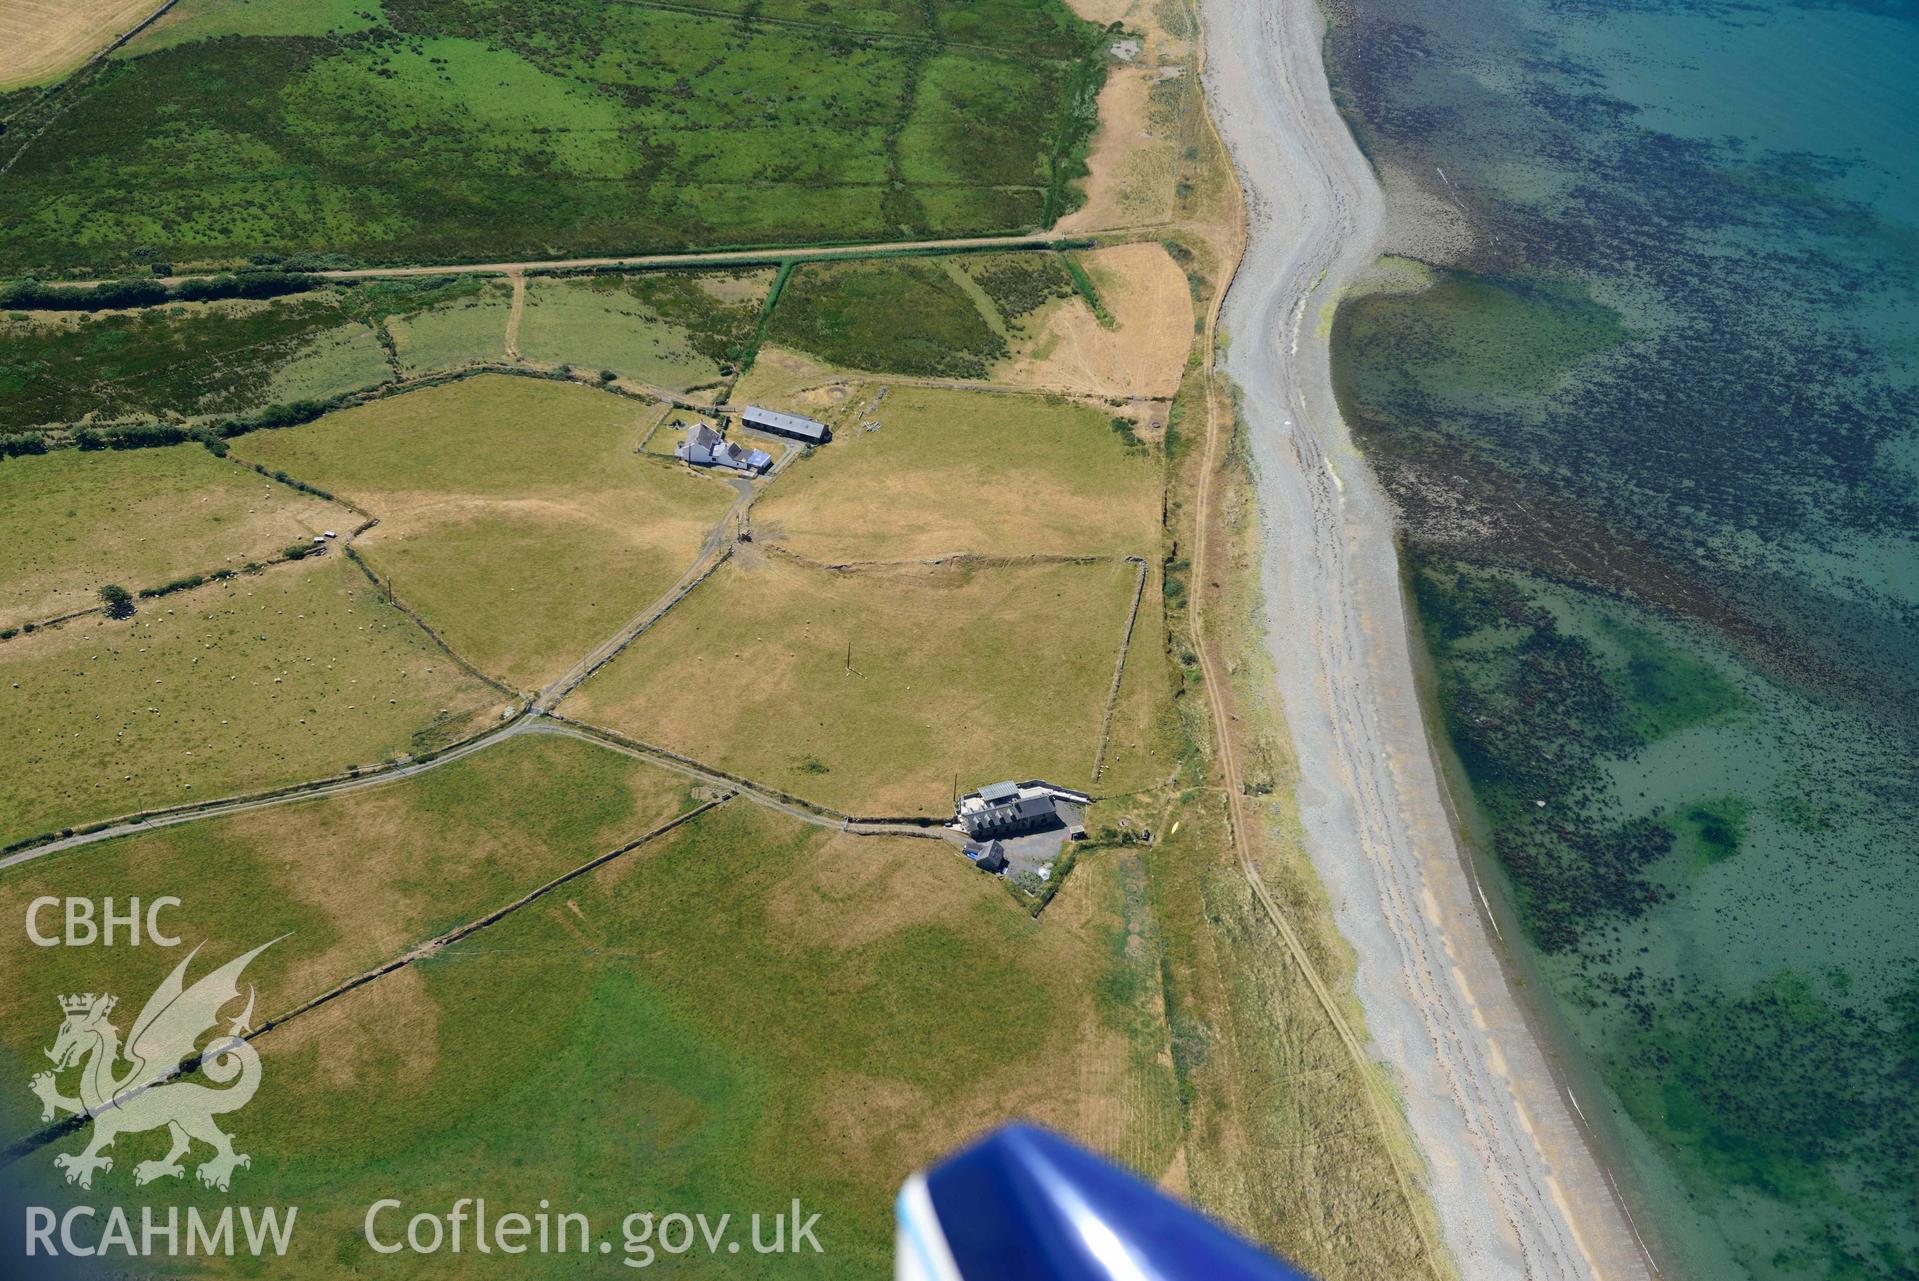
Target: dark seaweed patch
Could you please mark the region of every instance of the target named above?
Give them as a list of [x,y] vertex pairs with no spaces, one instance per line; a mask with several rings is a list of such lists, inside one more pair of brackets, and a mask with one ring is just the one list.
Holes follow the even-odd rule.
[[[1919,420],[1919,265],[1907,208],[1874,193],[1910,193],[1909,174],[1870,170],[1846,127],[1818,154],[1752,137],[1678,136],[1650,127],[1660,80],[1682,63],[1663,48],[1642,67],[1604,25],[1636,10],[1674,14],[1673,38],[1740,41],[1784,6],[1751,0],[1347,0],[1327,40],[1339,99],[1374,163],[1458,205],[1477,237],[1423,294],[1356,297],[1335,318],[1335,377],[1343,409],[1397,505],[1444,714],[1531,939],[1548,952],[1553,987],[1608,1080],[1693,1194],[1669,1211],[1681,1234],[1722,1227],[1744,1276],[1897,1278],[1919,1275],[1918,1006],[1907,940],[1884,914],[1909,865],[1919,824],[1919,603],[1910,534],[1919,524],[1912,441]],[[1778,951],[1835,963],[1742,978],[1737,968]],[[1843,79],[1797,100],[1863,107]],[[1909,19],[1913,7],[1864,0],[1861,11]],[[1696,94],[1701,67],[1688,67],[1680,101]]]
[[[1919,1143],[1919,983],[1910,983],[1882,1008],[1853,1002],[1844,973],[1822,980],[1785,970],[1739,999],[1688,999],[1675,1003],[1658,1027],[1634,1039],[1629,1088],[1621,1096],[1638,1120],[1664,1133],[1714,1180],[1748,1186],[1784,1200],[1819,1199],[1841,1193],[1830,1184],[1828,1169],[1839,1160],[1856,1159],[1879,1190],[1896,1190],[1910,1176]],[[1854,1276],[1900,1275],[1865,1267]]]
[[[1844,702],[1919,745],[1919,607],[1910,594],[1805,573],[1805,553],[1855,554],[1860,539],[1892,540],[1919,526],[1919,495],[1892,446],[1919,424],[1919,389],[1886,307],[1913,312],[1919,265],[1908,232],[1853,195],[1861,162],[1847,155],[1763,150],[1738,139],[1681,138],[1641,126],[1632,110],[1603,92],[1604,77],[1544,39],[1507,33],[1496,6],[1442,11],[1427,25],[1401,5],[1385,20],[1361,3],[1328,36],[1349,111],[1381,159],[1430,183],[1437,169],[1483,233],[1474,259],[1422,294],[1361,297],[1341,307],[1335,330],[1336,380],[1351,420],[1405,514],[1407,536],[1629,594],[1724,630],[1772,674]],[[1522,201],[1506,197],[1478,174],[1530,167],[1558,178]],[[1578,280],[1642,300],[1645,322],[1610,318]],[[1513,41],[1504,76],[1471,75],[1492,53],[1486,36]],[[1711,5],[1655,5],[1699,16]]]
[[1729,797],[1692,806],[1683,813],[1683,823],[1696,853],[1703,862],[1716,863],[1737,855],[1746,835],[1745,825],[1748,807],[1740,797]]
[[1508,578],[1415,559],[1414,583],[1422,617],[1433,619],[1439,694],[1450,738],[1493,825],[1493,852],[1515,887],[1529,935],[1546,952],[1568,951],[1609,921],[1634,918],[1665,895],[1647,871],[1671,850],[1675,835],[1662,822],[1626,814],[1607,789],[1603,765],[1642,744],[1632,706],[1616,692],[1619,683],[1586,640],[1562,631],[1554,615]]

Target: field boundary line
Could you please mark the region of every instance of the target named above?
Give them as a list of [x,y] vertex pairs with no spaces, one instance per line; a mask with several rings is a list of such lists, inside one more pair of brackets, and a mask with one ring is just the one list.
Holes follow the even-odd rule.
[[837,826],[852,822],[850,816],[727,772],[671,750],[633,738],[608,728],[572,718],[557,712],[546,712],[532,732],[558,734],[595,741],[708,783],[734,788],[760,803],[791,813],[807,822]]
[[[1024,384],[975,379],[945,379],[928,376],[902,376],[881,371],[845,368],[829,375],[813,386],[839,381],[850,382],[879,382],[891,386],[991,395],[1038,397],[1055,397],[1090,407],[1111,408],[1112,394],[1088,391],[1059,384]],[[1177,397],[1173,395],[1138,395],[1123,398],[1131,404],[1169,404]],[[717,407],[719,412],[739,413],[739,407],[728,404]]]
[[[626,399],[650,404],[661,403],[698,413],[713,414],[728,412],[724,406],[690,399],[688,393],[622,376],[610,384],[580,373],[559,373],[559,366],[523,359],[517,363],[487,359],[412,375],[396,375],[373,385],[341,393],[326,400],[327,414],[371,404],[392,397],[489,374],[547,380],[596,389]],[[21,431],[38,435],[49,443],[47,452],[75,447],[63,424],[29,424]],[[220,439],[234,441],[261,431],[290,430],[308,424],[303,422],[281,427],[257,426]],[[241,415],[209,415],[194,424],[215,431]],[[146,417],[135,415],[97,424],[99,430],[148,421]],[[115,385],[130,379],[103,379],[83,386]],[[169,442],[164,445],[136,446],[132,449],[162,448],[182,442]],[[234,350],[249,350],[271,344],[262,342]],[[80,389],[82,384],[67,384]]]
[[1137,564],[1137,578],[1131,606],[1123,631],[1112,680],[1103,711],[1093,764],[1092,783],[1096,785],[1100,779],[1108,746],[1112,718],[1120,695],[1123,678],[1148,576],[1148,565],[1145,557],[1126,557]]
[[294,478],[282,479],[287,473],[267,470],[260,463],[250,463],[229,451],[228,457],[238,464],[299,492],[318,494],[325,492],[326,501],[335,503],[361,516],[363,521],[341,541],[341,551],[386,599],[388,603],[405,615],[443,652],[467,673],[507,697],[517,700],[524,696],[482,670],[448,643],[442,635],[392,590],[389,575],[384,583],[369,563],[352,543],[382,521],[378,515],[350,499],[344,499],[325,491],[319,491]]
[[413,622],[444,653],[466,672],[508,698],[519,700],[525,695],[484,672],[456,650],[415,610],[400,599],[391,587],[389,578],[384,582],[357,549],[349,545],[342,548],[345,557],[355,565],[375,588],[383,594],[388,602]]
[[[250,1043],[295,1019],[398,970],[406,968],[499,921],[562,886],[669,833],[730,800],[731,796],[703,802],[625,843],[555,877],[500,908],[417,945],[401,955],[339,984],[241,1034]],[[4,1168],[34,1151],[80,1128],[92,1117],[84,1111],[20,1139],[0,1153],[0,1168]],[[201,1061],[198,1055],[143,1088],[153,1088],[196,1072]]]
[[[505,276],[516,271],[532,276],[589,274],[630,271],[681,270],[713,266],[751,266],[777,268],[788,261],[796,263],[997,252],[1056,251],[1097,248],[1102,238],[1119,244],[1136,229],[1124,227],[1092,233],[1064,233],[1047,229],[916,240],[823,242],[793,245],[770,244],[547,259],[407,263],[345,268],[327,268],[301,273],[325,281],[465,275]],[[181,273],[157,279],[156,283],[173,286],[232,273],[230,267]],[[46,286],[79,289],[144,277],[121,277],[41,280]],[[1160,224],[1145,224],[1141,229],[1150,232]]]
[[[539,691],[519,691],[488,674],[452,646],[421,614],[400,599],[391,586],[390,575],[383,577],[350,542],[380,523],[380,517],[350,500],[328,495],[329,499],[361,515],[366,519],[343,543],[342,550],[389,602],[417,625],[445,653],[471,675],[507,697],[535,705],[550,697],[556,703],[629,643],[718,566],[712,564],[691,583],[687,583],[685,573],[663,598],[656,598],[640,616],[626,624],[615,635],[562,674],[558,682]],[[750,489],[738,496],[704,539],[694,570],[712,554],[729,523],[744,502],[751,502]],[[497,372],[542,378],[552,377],[521,369],[502,368]],[[236,456],[236,461],[277,481],[280,477]],[[302,492],[316,492],[298,481],[280,481]],[[600,656],[601,648],[618,641],[612,652]],[[731,553],[730,544],[719,556],[722,563]],[[554,692],[558,683],[572,680],[565,688]],[[482,371],[470,370],[463,373],[462,378]],[[590,664],[584,672],[578,671],[583,664]]]
[[[668,612],[709,578],[732,557],[736,544],[728,542],[715,556],[712,547],[704,548],[695,564],[663,595],[545,688],[532,700],[535,710],[549,712],[666,616]],[[742,504],[736,500],[709,539],[721,533]]]
[[[730,560],[740,543],[752,507],[766,487],[755,488],[746,477],[717,478],[734,487],[738,496],[707,534],[695,562],[668,591],[539,693],[533,704],[535,711],[549,712],[628,647]],[[767,484],[776,479],[799,453],[789,449],[766,475]],[[648,431],[646,440],[658,431],[667,414]],[[733,538],[727,539],[728,527],[733,528]],[[661,458],[661,462],[672,466],[672,460]],[[717,416],[720,410],[707,411]]]
[[768,542],[755,544],[770,555],[816,570],[839,573],[855,573],[866,570],[920,566],[926,567],[964,565],[986,568],[1015,568],[1032,565],[1083,565],[1143,561],[1138,555],[1095,553],[1080,554],[1058,553],[1041,553],[1006,555],[993,553],[957,552],[922,558],[822,561],[805,555],[777,542]]
[[738,371],[724,386],[724,394],[729,397],[754,366],[766,338],[774,311],[801,259],[787,257],[777,262],[774,277],[762,302],[753,334],[739,364]]
[[698,804],[634,838],[552,878],[505,905],[417,945],[389,961],[308,1000],[282,1014],[267,1019],[247,1037],[251,1041],[300,1016],[391,973],[436,955],[440,951],[502,920],[566,884],[617,859],[689,823],[732,799],[730,795]]
[[0,639],[0,643],[19,638],[38,631],[55,629],[62,625],[75,619],[105,612],[105,606],[91,606],[73,610],[67,613],[40,620],[26,620],[11,627],[15,634]]
[[433,643],[466,672],[502,694],[516,699],[522,696],[479,668],[456,650],[417,612],[394,593],[388,579],[384,583],[352,543],[362,535],[380,524],[381,517],[353,500],[341,497],[306,484],[282,471],[269,470],[263,464],[248,461],[229,450],[227,457],[236,464],[297,491],[319,496],[361,516],[362,520],[341,542],[341,551],[385,597],[387,601],[417,625]]
[[[167,585],[132,589],[135,600],[153,602],[202,587],[234,580],[297,561],[313,559],[314,554],[309,552],[296,556],[283,552],[246,563],[254,568],[233,568],[225,566],[202,573],[179,575],[180,579],[197,577],[202,581],[192,586],[167,589]],[[17,625],[18,635],[0,638],[0,643],[25,636],[30,632],[53,630],[78,618],[107,614],[107,606],[97,605],[74,610],[48,619],[30,621]]]
[[0,873],[27,862],[97,842],[186,823],[379,785],[415,775],[462,758],[525,730],[527,717],[524,710],[514,721],[486,729],[420,756],[367,768],[354,766],[338,773],[268,789],[208,801],[142,811],[93,822],[72,829],[72,836],[30,837],[0,848]]
[[357,407],[411,392],[449,384],[484,375],[530,378],[579,385],[643,403],[662,403],[693,412],[712,414],[720,412],[719,407],[688,399],[684,393],[635,379],[620,378],[609,384],[583,375],[560,373],[560,366],[533,361],[522,357],[516,362],[483,360],[394,380],[347,394],[334,411]]
[[[199,574],[185,574],[181,578],[198,577],[201,581],[190,586],[168,588],[167,583],[156,587],[132,589],[135,600],[152,601],[249,576],[313,558],[320,553],[302,550],[299,555],[283,550],[262,559],[249,561],[236,569],[225,566]],[[42,631],[54,630],[77,619],[108,613],[105,605],[95,605],[72,610],[63,614],[40,620],[26,620],[11,627],[13,635],[0,637],[0,644]],[[333,503],[362,518],[362,522],[349,532],[340,546],[379,522],[377,518],[350,502],[329,496],[321,500]],[[317,498],[319,493],[293,485],[287,486]],[[268,473],[263,477],[274,483],[289,484]],[[256,470],[252,465],[241,463],[248,471]]]
[[711,784],[732,788],[747,800],[809,823],[857,835],[890,835],[917,836],[957,842],[964,839],[936,817],[916,816],[880,817],[856,817],[728,772],[663,747],[640,741],[604,727],[550,712],[527,724],[526,732],[563,735],[593,742]]
[[653,438],[665,425],[675,406],[664,405],[650,427],[642,434],[634,448],[635,453],[643,456],[648,454],[648,446]]
[[[269,469],[265,465],[234,454],[229,445],[222,459],[275,483],[344,508],[362,518],[362,523],[352,531],[349,537],[357,537],[380,522],[379,516],[356,501],[310,485],[282,470]],[[271,428],[263,428],[259,430],[286,430]]]
[[[258,572],[294,561],[309,559],[314,554],[306,551],[297,556],[283,550],[259,560],[250,560],[237,569],[224,566],[202,572],[177,575],[173,581],[194,578],[202,580],[196,584],[168,589],[168,584],[132,589],[136,599],[151,601]],[[267,480],[340,507],[361,518],[362,523],[349,532],[342,545],[379,523],[378,518],[354,502],[280,477],[229,453],[222,458]],[[78,618],[107,614],[104,604],[82,608],[44,620],[31,620],[17,626],[19,636],[31,631],[48,630]],[[0,642],[16,637],[0,637]]]
[[[525,730],[529,718],[547,711],[536,698],[515,690],[477,668],[397,596],[349,541],[379,523],[378,517],[351,502],[336,497],[331,500],[365,517],[364,522],[350,533],[340,549],[376,589],[464,671],[518,705],[508,723],[487,728],[426,755],[370,768],[354,766],[338,773],[256,792],[96,820],[64,831],[70,834],[41,833],[0,847],[0,872],[54,853],[134,833],[362,787],[410,776]],[[700,573],[690,582],[683,578],[638,619],[572,669],[591,663],[558,697],[563,698],[651,626],[730,557],[736,545],[720,542],[729,523],[755,496],[750,487],[742,491],[708,536],[700,558],[687,574]],[[263,563],[264,570],[314,558],[310,555]],[[253,471],[256,465],[231,455],[233,463]],[[719,558],[705,564],[718,546]]]

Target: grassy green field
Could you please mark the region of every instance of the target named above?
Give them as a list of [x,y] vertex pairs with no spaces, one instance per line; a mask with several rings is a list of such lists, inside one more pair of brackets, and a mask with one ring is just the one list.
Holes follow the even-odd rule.
[[657,273],[529,280],[518,345],[525,359],[552,364],[569,363],[585,369],[610,370],[624,377],[677,392],[715,384],[739,369],[758,323],[762,301],[773,280],[772,270],[716,273]]
[[478,281],[431,306],[391,317],[386,323],[402,374],[413,376],[485,362],[504,362],[507,356],[505,342],[511,304],[511,288],[499,280]]
[[701,543],[736,496],[725,483],[633,452],[658,408],[571,383],[500,375],[482,375],[345,410],[300,427],[236,439],[235,454],[359,502],[382,519],[355,547],[458,653],[517,688],[531,689],[555,677],[660,595],[696,561]]
[[[12,312],[0,316],[0,430],[144,417],[185,418],[243,413],[267,404],[328,397],[381,385],[398,377],[450,369],[484,360],[503,361],[510,291],[503,282],[475,277],[424,277],[358,281],[266,301],[175,303],[128,310],[93,312]],[[395,348],[390,365],[382,333]]]
[[320,354],[344,346],[364,349],[372,331],[351,316],[332,292],[318,292],[270,302],[240,301],[176,304],[139,310],[96,313],[12,313],[0,322],[0,429],[69,423],[91,416],[99,420],[163,414],[190,416],[240,411],[270,400],[294,398],[277,379],[292,378],[305,395],[322,395],[376,384],[387,377],[382,360],[339,362]]
[[350,324],[325,331],[294,350],[284,365],[274,371],[260,398],[270,404],[283,404],[305,400],[323,400],[343,392],[369,390],[390,381],[394,375],[386,352],[375,330],[364,324]]
[[1057,0],[928,0],[846,8],[760,3],[680,7],[552,0],[370,0],[284,15],[256,6],[200,4],[45,104],[23,105],[8,129],[21,153],[0,190],[0,273],[106,270],[242,260],[262,252],[336,260],[427,261],[548,257],[702,245],[783,244],[983,233],[1047,225],[1069,207],[1101,73],[1096,32]]
[[901,258],[849,263],[806,263],[794,270],[774,309],[768,328],[768,340],[841,367],[913,375],[983,379],[992,363],[1008,352],[1002,329],[979,307],[972,292],[937,259]]
[[843,263],[804,263],[794,269],[767,326],[769,341],[843,368],[932,377],[983,379],[1009,352],[1009,340],[1023,320],[1051,301],[1075,294],[1075,285],[1061,255],[1047,251],[958,255],[941,258],[902,257]]
[[97,589],[110,582],[136,592],[187,575],[268,559],[289,544],[327,528],[351,528],[359,519],[338,506],[253,475],[193,443],[140,451],[60,451],[11,459],[0,465],[0,630],[99,604]]
[[855,412],[828,449],[814,451],[794,464],[754,508],[755,533],[811,558],[831,562],[932,557],[962,553],[997,555],[1148,555],[1158,546],[1161,470],[1157,457],[1127,443],[1110,425],[1110,414],[1059,399],[894,386],[871,412]]
[[[890,1272],[893,1191],[908,1172],[996,1121],[1031,1116],[1161,1174],[1175,1154],[1178,1107],[1156,979],[1158,956],[1135,873],[1118,856],[1069,883],[1045,925],[1032,921],[997,885],[933,842],[841,836],[735,802],[403,972],[361,989],[262,1039],[263,1087],[236,1125],[255,1161],[234,1182],[252,1204],[299,1203],[301,1246],[276,1275],[388,1274],[397,1265],[367,1250],[360,1223],[371,1201],[392,1194],[422,1209],[483,1189],[496,1212],[539,1205],[587,1213],[621,1258],[620,1218],[637,1209],[769,1215],[801,1199],[825,1253],[720,1259],[726,1275],[883,1276]],[[515,1272],[577,1276],[578,1258],[524,1255]],[[200,1200],[198,1192],[170,1184],[134,1191],[115,1170],[116,1197]],[[33,1018],[17,1034],[29,1049],[49,1019]],[[462,1276],[474,1270],[471,1256],[441,1256]],[[684,1259],[696,1274],[716,1265]]]
[[464,732],[501,704],[500,696],[463,672],[337,554],[244,576],[142,604],[132,620],[89,618],[0,643],[0,729],[9,743],[9,767],[0,778],[0,843],[144,808],[183,804],[279,786],[434,747]]
[[[1088,784],[1097,732],[1136,575],[1124,562],[887,568],[843,574],[799,565],[775,556],[741,553],[561,705],[565,713],[856,815],[936,813],[948,808],[956,775],[963,789],[1010,776],[1046,778],[1069,787]],[[1043,676],[1016,688],[1007,666],[1008,652],[1044,655]]]

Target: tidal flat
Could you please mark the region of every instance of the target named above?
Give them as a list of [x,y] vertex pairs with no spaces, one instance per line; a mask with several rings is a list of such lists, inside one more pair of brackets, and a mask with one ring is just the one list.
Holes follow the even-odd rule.
[[1919,953],[1905,924],[1919,903],[1919,786],[1910,767],[1919,730],[1919,322],[1919,166],[1897,102],[1919,48],[1919,24],[1866,6],[1648,4],[1600,11],[1518,0],[1352,7],[1336,23],[1328,51],[1336,93],[1395,202],[1391,248],[1420,262],[1346,298],[1334,322],[1335,377],[1346,417],[1400,512],[1404,554],[1460,788],[1479,821],[1476,846],[1521,927],[1520,951],[1604,1103],[1587,1102],[1661,1262],[1683,1275],[1762,1278],[1908,1276],[1919,1258]]

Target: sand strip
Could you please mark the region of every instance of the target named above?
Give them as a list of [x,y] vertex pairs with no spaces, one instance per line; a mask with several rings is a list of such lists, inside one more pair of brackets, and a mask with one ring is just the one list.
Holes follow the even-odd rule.
[[1388,506],[1340,420],[1320,318],[1347,280],[1375,258],[1386,210],[1378,184],[1333,105],[1321,60],[1322,17],[1310,0],[1207,0],[1207,95],[1242,177],[1250,219],[1248,247],[1227,300],[1222,324],[1233,337],[1226,369],[1244,391],[1261,506],[1268,641],[1302,772],[1299,795],[1310,851],[1359,962],[1355,982],[1375,1045],[1402,1089],[1449,1248],[1466,1278],[1647,1278],[1651,1269],[1509,986],[1451,827],[1417,702]]

